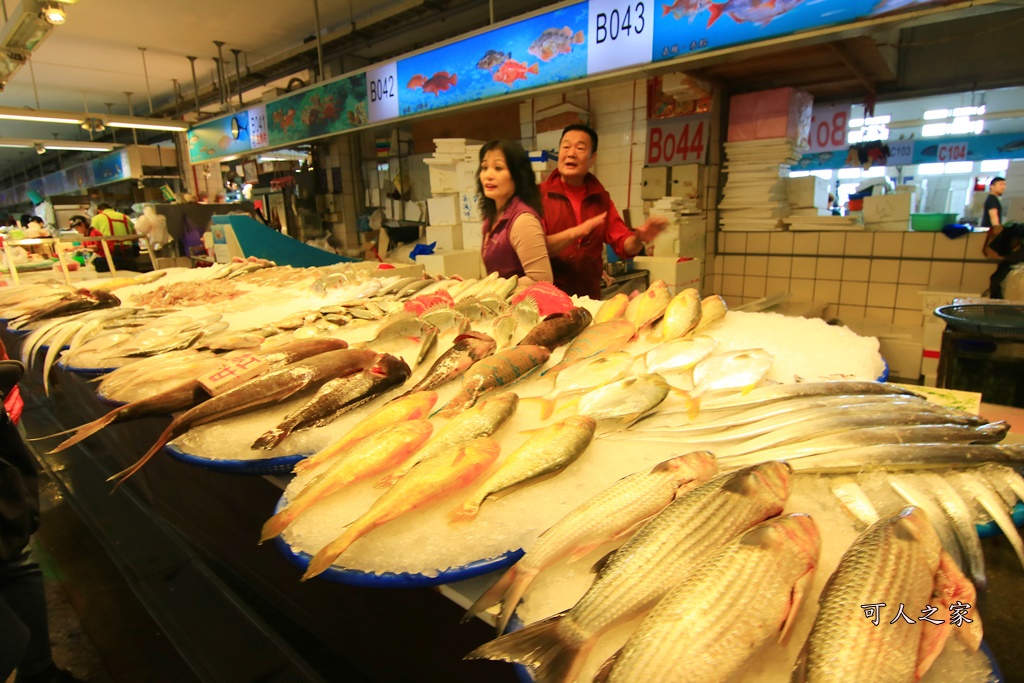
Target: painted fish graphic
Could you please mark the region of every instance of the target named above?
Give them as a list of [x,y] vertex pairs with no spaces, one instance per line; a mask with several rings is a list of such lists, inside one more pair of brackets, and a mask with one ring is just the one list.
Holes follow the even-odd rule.
[[1011,152],[1020,150],[1024,148],[1024,139],[1018,139],[997,148],[1001,152]]
[[723,11],[738,23],[755,23],[763,26],[769,23],[774,19],[794,9],[805,0],[729,0],[728,4],[723,2]]
[[406,88],[411,90],[418,89],[422,89],[424,84],[427,79],[421,74],[417,74],[412,76],[408,82]]
[[518,80],[526,80],[528,74],[539,74],[539,64],[535,63],[529,66],[524,62],[519,62],[513,59],[509,58],[502,64],[494,74],[493,80],[503,83],[510,87]]
[[582,44],[586,41],[582,30],[574,32],[567,26],[560,29],[552,28],[547,29],[536,39],[532,42],[528,49],[528,53],[536,57],[542,61],[546,62],[562,54],[571,53],[573,44]]
[[424,82],[421,89],[426,93],[434,93],[436,97],[442,92],[444,92],[457,85],[457,74],[444,71],[436,73],[429,79]]
[[511,58],[511,52],[505,53],[494,50],[488,50],[476,65],[478,69],[487,70],[491,70],[499,66],[506,60]]

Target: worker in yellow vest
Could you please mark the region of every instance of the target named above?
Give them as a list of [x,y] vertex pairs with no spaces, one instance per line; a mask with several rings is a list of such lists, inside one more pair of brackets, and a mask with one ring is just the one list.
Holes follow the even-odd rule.
[[[134,226],[130,218],[124,214],[115,210],[108,203],[100,203],[97,208],[97,213],[92,219],[91,223],[92,233],[108,236],[133,234]],[[136,254],[137,244],[130,242],[109,243],[115,266],[120,269],[130,269],[131,265],[130,261]],[[97,256],[92,262],[97,272],[108,272],[110,269],[101,247],[96,250]]]

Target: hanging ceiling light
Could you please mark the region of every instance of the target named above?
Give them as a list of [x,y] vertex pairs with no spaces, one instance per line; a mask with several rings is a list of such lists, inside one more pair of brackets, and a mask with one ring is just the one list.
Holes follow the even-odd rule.
[[35,143],[34,148],[37,154],[40,155],[45,154],[47,150],[43,144],[39,143]]
[[87,118],[81,125],[81,129],[95,133],[103,132],[106,128],[102,120],[98,118]]
[[66,20],[66,14],[64,9],[58,4],[44,4],[39,15],[48,23],[55,26],[63,25]]

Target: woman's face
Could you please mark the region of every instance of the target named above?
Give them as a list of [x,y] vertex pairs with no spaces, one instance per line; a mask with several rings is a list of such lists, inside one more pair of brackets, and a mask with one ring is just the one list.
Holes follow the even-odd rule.
[[503,153],[500,149],[494,149],[486,152],[480,166],[479,177],[485,196],[494,201],[499,210],[503,208],[515,193],[515,185]]

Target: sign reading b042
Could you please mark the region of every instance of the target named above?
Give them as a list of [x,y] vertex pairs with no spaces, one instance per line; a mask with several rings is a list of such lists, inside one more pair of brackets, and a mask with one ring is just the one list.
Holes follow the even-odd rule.
[[656,4],[651,0],[590,0],[587,37],[587,64],[588,76],[622,68],[650,62],[653,48],[653,14]]
[[397,75],[397,62],[393,61],[366,72],[368,109],[369,122],[373,123],[399,117],[399,105]]
[[663,119],[648,120],[646,165],[651,166],[663,166],[704,163],[709,139],[710,118],[707,114]]

